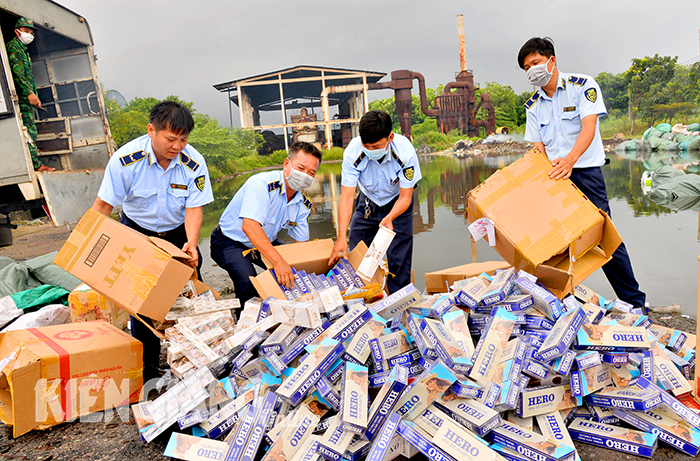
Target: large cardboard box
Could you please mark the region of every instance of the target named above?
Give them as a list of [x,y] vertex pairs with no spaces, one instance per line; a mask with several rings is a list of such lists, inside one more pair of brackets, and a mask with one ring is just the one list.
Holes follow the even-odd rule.
[[429,294],[440,293],[445,293],[449,291],[449,287],[459,280],[477,276],[484,272],[490,275],[494,275],[496,270],[505,269],[511,266],[507,262],[501,261],[487,261],[479,263],[472,263],[453,267],[437,271],[425,273],[426,290]]
[[[325,274],[331,269],[327,263],[334,244],[332,239],[323,239],[277,246],[276,249],[289,265],[298,270],[303,270],[308,273]],[[254,277],[250,278],[260,297],[264,299],[270,296],[280,299],[287,299],[272,274],[268,270]],[[348,260],[356,270],[368,249],[365,243],[361,241],[348,255]],[[370,283],[383,283],[383,277],[377,268]],[[264,258],[263,260],[267,267],[271,267],[271,263]]]
[[470,223],[482,217],[488,217],[495,225],[495,250],[511,265],[536,275],[538,279],[558,296],[565,295],[610,259],[612,254],[622,241],[609,216],[590,202],[570,180],[552,180],[548,175],[552,165],[545,155],[534,148],[509,166],[495,173],[483,183],[469,192],[467,199],[467,217]]
[[183,288],[194,273],[194,269],[185,263],[189,256],[169,242],[159,238],[148,237],[89,208],[55,258],[54,263],[78,278],[131,314],[147,317],[162,322]]
[[125,311],[117,306],[111,301],[98,293],[87,285],[83,284],[74,289],[68,296],[68,302],[70,318],[71,323],[76,323],[101,320],[109,323],[122,330],[126,328],[129,320],[129,314]]
[[136,402],[143,384],[142,343],[107,322],[97,321],[12,331],[0,334],[0,420],[7,425],[12,425],[15,438],[33,429],[44,429],[64,421],[70,421],[87,414]]

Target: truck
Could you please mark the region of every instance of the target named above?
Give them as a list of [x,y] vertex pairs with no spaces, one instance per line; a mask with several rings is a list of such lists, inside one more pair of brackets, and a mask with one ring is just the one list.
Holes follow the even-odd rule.
[[[74,222],[92,205],[100,186],[106,165],[115,149],[108,122],[104,97],[98,74],[91,30],[85,18],[51,0],[34,0],[30,1],[0,0],[0,72],[0,178],[0,246],[12,244],[11,230],[17,226],[10,222],[10,213],[19,210],[45,211],[56,226]],[[23,124],[5,44],[15,36],[14,30],[16,22],[21,16],[33,20],[37,29],[34,40],[28,47],[32,61],[38,96],[45,110],[35,110],[38,138],[36,142],[39,158],[45,165],[55,168],[54,172],[34,172],[27,142],[29,137]]]

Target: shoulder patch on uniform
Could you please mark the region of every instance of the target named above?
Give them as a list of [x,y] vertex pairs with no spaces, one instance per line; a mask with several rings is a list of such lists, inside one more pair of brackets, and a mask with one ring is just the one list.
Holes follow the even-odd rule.
[[587,80],[588,79],[584,77],[570,76],[568,80],[570,82],[576,85],[577,85],[581,86],[585,84]]
[[201,175],[195,179],[195,184],[198,189],[203,192],[203,190],[206,184],[205,175]]
[[279,181],[274,181],[270,183],[268,183],[268,192],[270,193],[277,189],[280,189],[281,191],[281,182]]
[[182,163],[194,172],[196,172],[199,167],[199,164],[188,156],[183,152],[182,151],[180,155],[181,157],[181,163]]
[[353,166],[357,168],[358,166],[365,157],[366,156],[364,152],[361,152],[359,156],[356,159],[353,164]]
[[590,88],[584,92],[586,99],[590,101],[591,102],[595,103],[597,99],[597,92],[595,88]]
[[119,160],[123,167],[128,166],[146,158],[147,155],[145,151],[141,150],[141,151],[134,152],[130,154],[120,157]]
[[403,172],[405,177],[408,181],[412,181],[413,180],[415,171],[413,166],[403,169]]
[[524,105],[525,108],[528,109],[540,98],[540,94],[539,91],[538,91],[534,93],[530,98]]
[[398,162],[401,167],[402,168],[406,167],[405,166],[404,162],[400,159],[398,155],[392,147],[391,151],[392,153],[392,157]]
[[305,207],[310,210],[312,206],[312,203],[308,197],[302,191],[302,201]]

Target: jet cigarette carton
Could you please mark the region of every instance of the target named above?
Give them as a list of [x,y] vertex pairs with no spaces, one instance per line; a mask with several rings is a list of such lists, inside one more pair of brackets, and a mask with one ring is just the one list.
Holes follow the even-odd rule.
[[166,456],[178,459],[192,461],[208,461],[212,459],[225,459],[230,446],[225,442],[208,439],[180,433],[172,433],[165,450],[163,454]]
[[572,394],[577,397],[584,397],[607,386],[612,384],[611,374],[609,368],[605,365],[598,365],[598,366],[584,370],[571,372],[570,378]]
[[447,418],[438,429],[433,439],[433,443],[450,455],[456,459],[462,461],[487,461],[491,460],[496,461],[502,458],[483,442],[479,440],[467,430],[458,424]]
[[446,453],[434,444],[432,437],[410,421],[403,420],[399,422],[398,431],[402,438],[417,449],[426,456],[433,461],[456,461],[456,459]]
[[325,376],[321,376],[316,384],[316,387],[318,391],[323,397],[331,406],[334,410],[339,411],[341,404],[341,397],[333,385]]
[[659,343],[667,347],[673,352],[677,352],[680,350],[687,340],[687,336],[685,333],[675,330],[657,325],[652,325],[647,329],[652,333],[653,333]]
[[423,298],[417,288],[411,283],[385,298],[371,305],[370,309],[378,314],[385,319],[389,320],[396,314],[404,311],[410,307],[422,302]]
[[518,278],[515,283],[521,292],[523,294],[532,296],[535,308],[544,314],[551,320],[557,320],[563,313],[562,307],[559,299],[546,289],[526,278]]
[[642,327],[629,327],[617,325],[592,325],[583,323],[577,334],[577,340],[574,344],[574,349],[585,350],[592,350],[616,352],[643,352],[649,349],[650,345],[647,333],[647,329]]
[[[288,426],[284,428],[265,455],[262,461],[291,461],[295,456],[312,436],[314,430],[320,419],[320,417],[312,412],[306,405],[302,405],[290,421]],[[247,459],[243,461],[251,461]]]
[[568,350],[576,337],[578,331],[583,323],[585,314],[581,307],[567,312],[560,317],[551,331],[538,350],[535,358],[542,360],[552,360],[561,356]]
[[501,308],[495,308],[492,317],[494,318],[485,333],[480,339],[475,349],[474,357],[472,359],[474,364],[468,376],[483,387],[488,385],[491,381],[495,373],[502,354],[505,349],[512,331],[515,324],[515,315]]
[[437,352],[440,357],[454,372],[466,375],[471,369],[473,365],[470,359],[465,356],[464,353],[443,323],[438,320],[428,318],[424,318],[421,323],[420,327]]
[[587,404],[601,407],[626,409],[644,411],[652,409],[661,404],[662,400],[659,390],[651,388],[641,388],[633,384],[623,388],[607,388],[587,396],[586,399]]
[[438,398],[433,404],[434,406],[448,415],[453,419],[478,435],[482,437],[495,427],[499,426],[501,422],[500,413],[482,404],[475,400],[455,399],[446,402]]
[[550,413],[556,410],[563,410],[582,405],[582,398],[573,396],[569,384],[561,384],[563,385],[542,386],[522,389],[516,410],[516,415],[522,418],[527,417]]
[[503,421],[501,425],[493,429],[487,436],[488,441],[500,444],[509,448],[532,459],[543,461],[566,460],[573,460],[575,452],[574,448],[521,427],[507,421]]
[[282,385],[278,388],[277,393],[284,399],[288,401],[293,405],[297,405],[315,384],[318,380],[339,357],[343,350],[343,344],[337,340],[325,338],[312,353],[307,356],[291,375],[283,381]]
[[482,294],[480,303],[486,306],[491,306],[500,303],[505,300],[514,284],[517,277],[516,268],[512,267],[511,268],[498,272],[493,278],[486,292]]
[[352,432],[360,435],[367,429],[368,419],[368,410],[367,406],[368,396],[368,367],[346,362],[343,378],[341,382],[341,407],[339,412],[341,419],[341,429],[345,431]]
[[340,461],[353,438],[354,434],[353,432],[344,431],[341,427],[340,415],[333,418],[333,422],[320,441],[318,442],[317,451],[321,456],[331,461]]
[[658,438],[653,434],[586,420],[579,418],[575,418],[568,428],[569,434],[573,440],[601,447],[645,457],[651,458],[657,446]]
[[366,461],[383,461],[388,453],[389,447],[397,432],[401,417],[396,413],[392,411],[387,417],[379,430],[375,439],[370,448]]
[[367,428],[362,437],[367,440],[372,441],[383,424],[395,407],[407,385],[409,377],[407,368],[402,366],[396,366],[390,373],[386,381],[373,401],[370,407]]
[[406,389],[396,405],[396,411],[405,419],[410,421],[425,410],[436,398],[440,396],[456,381],[456,377],[452,374],[448,368],[438,360],[430,364],[419,377],[412,382]]
[[474,277],[465,284],[459,287],[456,291],[455,296],[455,300],[463,305],[472,309],[475,309],[481,300],[481,296],[488,291],[489,283],[488,281],[481,277]]

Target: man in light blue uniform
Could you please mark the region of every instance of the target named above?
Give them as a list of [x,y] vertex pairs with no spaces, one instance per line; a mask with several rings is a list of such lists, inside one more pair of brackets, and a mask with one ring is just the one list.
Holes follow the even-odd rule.
[[229,273],[242,306],[248,300],[256,295],[256,291],[249,278],[257,275],[253,264],[265,269],[260,254],[270,261],[278,282],[288,288],[294,285],[294,277],[291,267],[273,246],[283,243],[276,237],[282,229],[286,229],[289,236],[299,242],[309,240],[308,218],[313,204],[301,191],[311,186],[321,161],[322,154],[314,145],[298,141],[292,145],[282,170],[259,173],[250,177],[235,195],[220,218],[219,224],[211,236],[211,256],[215,262]]
[[[391,132],[392,124],[391,117],[384,111],[369,111],[361,119],[359,128],[360,136],[352,139],[344,151],[338,216],[339,222],[338,239],[329,259],[330,266],[340,254],[346,258],[348,253],[347,230],[350,225],[349,248],[353,248],[361,241],[370,246],[380,226],[393,230],[396,234],[387,252],[387,257],[390,275],[387,281],[387,289],[390,294],[409,284],[411,280],[411,273],[413,238],[413,188],[422,176],[416,152],[410,140],[403,136]],[[359,184],[360,193],[352,206],[356,188]]]
[[[580,74],[572,75],[561,72],[557,68],[554,46],[550,38],[532,38],[521,47],[518,57],[519,66],[526,71],[529,83],[541,88],[525,103],[527,117],[525,140],[531,142],[553,162],[549,177],[556,179],[570,179],[596,206],[611,215],[605,184],[601,168],[606,162],[605,153],[599,129],[598,117],[607,114],[599,86],[592,77]],[[639,289],[624,242],[613,254],[611,261],[603,266],[603,270],[618,298],[636,306],[644,308],[647,296]]]
[[[194,127],[194,121],[188,109],[177,102],[163,101],[151,109],[147,134],[129,142],[116,151],[109,161],[93,209],[109,217],[114,207],[122,206],[121,223],[148,236],[157,236],[177,246],[190,255],[189,263],[199,271],[201,264],[201,254],[197,245],[203,218],[203,206],[214,201],[206,163],[202,155],[187,143],[189,133]],[[133,336],[144,344],[144,380],[157,377],[160,352],[160,339],[132,316],[131,327]]]

